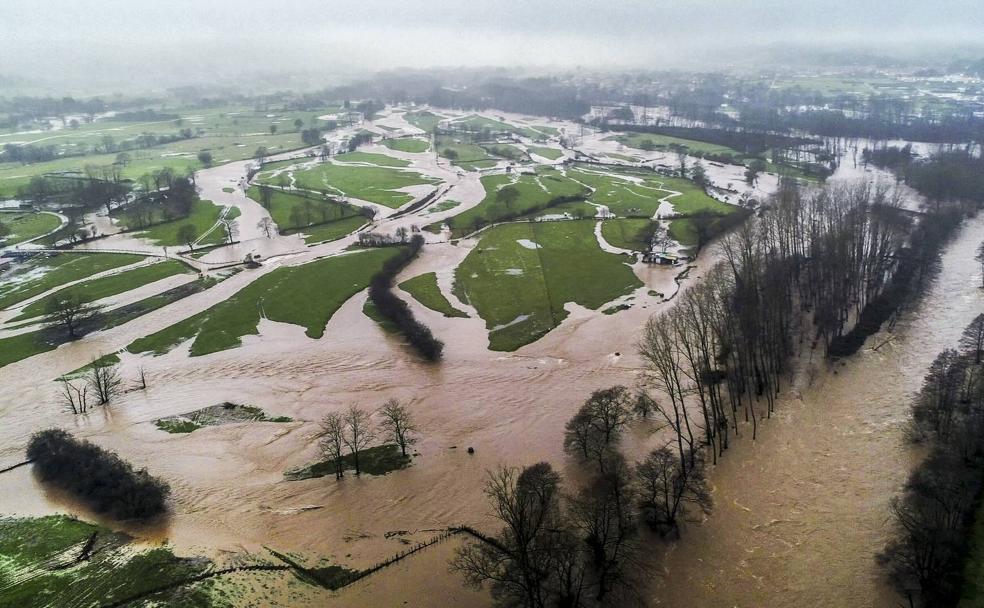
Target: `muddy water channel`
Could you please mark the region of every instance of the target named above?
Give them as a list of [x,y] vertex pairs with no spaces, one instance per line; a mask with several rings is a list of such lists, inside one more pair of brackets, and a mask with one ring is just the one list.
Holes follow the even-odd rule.
[[984,309],[979,266],[974,263],[974,250],[984,236],[984,216],[969,221],[944,253],[942,270],[926,296],[893,329],[871,337],[863,350],[842,365],[829,367],[822,361],[801,361],[801,372],[778,406],[776,416],[760,425],[758,442],[744,437],[710,475],[715,501],[713,513],[703,523],[687,525],[681,541],[670,548],[663,563],[664,576],[653,593],[653,604],[680,607],[789,607],[816,606],[891,607],[903,605],[883,579],[875,558],[890,532],[889,500],[898,492],[918,454],[903,438],[909,402],[938,351],[955,345],[965,325]]

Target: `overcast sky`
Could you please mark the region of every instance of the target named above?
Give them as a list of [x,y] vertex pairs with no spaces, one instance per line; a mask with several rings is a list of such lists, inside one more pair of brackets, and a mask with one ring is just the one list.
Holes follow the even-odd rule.
[[389,0],[0,0],[0,75],[46,74],[57,78],[74,79],[90,77],[101,81],[152,80],[156,74],[186,73],[194,81],[214,74],[231,75],[257,70],[339,73],[399,66],[510,65],[616,67],[672,67],[684,62],[727,62],[729,56],[713,52],[721,49],[785,43],[828,46],[845,43],[897,49],[934,44],[984,44],[984,0],[487,0],[483,1]]

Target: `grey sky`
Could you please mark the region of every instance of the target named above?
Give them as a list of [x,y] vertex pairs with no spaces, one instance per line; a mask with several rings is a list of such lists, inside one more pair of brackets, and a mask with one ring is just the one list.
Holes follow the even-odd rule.
[[780,43],[831,46],[844,42],[897,49],[926,44],[981,44],[984,39],[984,8],[979,0],[648,0],[589,1],[585,0],[489,0],[485,2],[428,0],[153,0],[1,0],[0,5],[0,40],[4,41],[0,64],[0,75],[42,73],[73,80],[91,75],[101,81],[153,80],[153,74],[189,74],[189,79],[261,71],[287,71],[340,73],[397,66],[524,64],[545,66],[670,67],[681,62],[727,62],[729,57],[716,54],[719,49]]

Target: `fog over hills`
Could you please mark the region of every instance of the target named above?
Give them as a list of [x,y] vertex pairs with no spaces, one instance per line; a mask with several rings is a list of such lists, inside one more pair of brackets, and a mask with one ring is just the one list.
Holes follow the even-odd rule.
[[300,0],[275,4],[226,0],[151,2],[49,0],[41,11],[32,0],[7,0],[0,9],[0,36],[6,42],[0,72],[7,80],[30,75],[32,83],[81,83],[94,87],[133,86],[161,87],[161,80],[192,82],[231,81],[246,73],[286,82],[291,74],[321,78],[395,67],[520,65],[553,68],[721,67],[814,59],[815,52],[868,51],[860,56],[933,58],[937,52],[980,55],[984,24],[979,1],[947,0],[936,2],[855,0],[786,2],[775,0],[702,0],[662,1],[623,0],[615,2],[496,0],[478,3],[420,0],[401,2],[370,0],[342,5],[316,0]]

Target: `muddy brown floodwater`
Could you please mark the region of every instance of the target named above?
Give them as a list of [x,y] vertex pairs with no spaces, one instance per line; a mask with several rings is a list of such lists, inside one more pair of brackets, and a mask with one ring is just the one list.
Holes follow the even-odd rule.
[[669,549],[663,563],[663,578],[652,594],[653,604],[678,607],[791,607],[814,606],[897,607],[902,601],[887,585],[875,558],[891,532],[889,501],[899,491],[918,455],[903,437],[910,398],[919,388],[926,370],[939,351],[955,346],[964,327],[984,309],[979,265],[974,263],[974,251],[984,236],[984,215],[969,221],[944,252],[942,270],[926,296],[889,331],[870,337],[862,352],[829,370],[824,362],[802,362],[802,371],[777,407],[777,413],[759,427],[759,440],[743,437],[710,475],[716,506],[704,523],[686,526],[682,540]]
[[[576,469],[562,453],[563,426],[591,390],[637,381],[641,365],[633,344],[649,315],[671,306],[654,293],[674,293],[673,270],[635,266],[643,283],[630,309],[608,316],[570,304],[568,318],[543,338],[512,353],[489,352],[486,325],[480,318],[448,319],[406,297],[417,316],[447,344],[440,366],[424,365],[362,313],[364,293],[350,299],[330,318],[323,339],[310,340],[298,326],[261,320],[258,336],[245,336],[242,347],[192,358],[186,345],[160,357],[121,354],[123,375],[131,380],[144,367],[150,389],[129,392],[112,405],[75,418],[61,411],[54,378],[224,300],[265,272],[341,251],[354,236],[276,259],[260,270],[241,272],[212,288],[126,323],[0,369],[0,468],[20,461],[30,433],[49,426],[63,426],[167,480],[173,488],[173,516],[160,529],[128,530],[146,541],[169,540],[180,555],[206,555],[220,561],[243,551],[265,554],[264,547],[356,568],[366,568],[447,527],[465,524],[494,531],[482,491],[486,471],[500,464],[520,466],[547,459],[572,479]],[[872,337],[867,348],[844,365],[828,371],[823,361],[805,364],[755,443],[743,436],[711,474],[716,505],[706,521],[686,526],[683,538],[657,560],[662,575],[646,593],[655,605],[683,607],[746,606],[894,606],[896,598],[882,581],[874,558],[888,532],[888,502],[902,484],[914,456],[901,439],[909,399],[938,350],[950,346],[984,302],[972,253],[984,230],[984,219],[972,220],[947,249],[942,271],[926,298],[889,333]],[[317,420],[354,402],[373,409],[392,396],[408,402],[423,433],[412,468],[381,477],[285,481],[283,472],[317,459]],[[290,605],[335,606],[488,606],[488,594],[466,590],[446,566],[460,540],[453,538],[336,594],[315,595]],[[152,421],[226,401],[250,404],[295,422],[211,426],[183,436],[158,431]],[[90,513],[40,486],[26,466],[0,475],[0,514]],[[453,183],[459,207],[439,214],[379,220],[384,228],[434,221],[476,205],[485,193],[475,175],[459,176],[421,154],[414,167]],[[477,241],[466,239],[454,245],[435,237],[397,281],[433,270],[446,290],[453,271]],[[623,444],[629,459],[637,459],[661,440],[644,428],[634,428]],[[199,180],[213,191],[236,182],[234,169],[216,169]],[[236,190],[221,202],[242,207],[250,223],[262,212]],[[704,252],[683,287],[699,280],[714,253]],[[292,251],[299,243],[273,239],[270,251]]]

